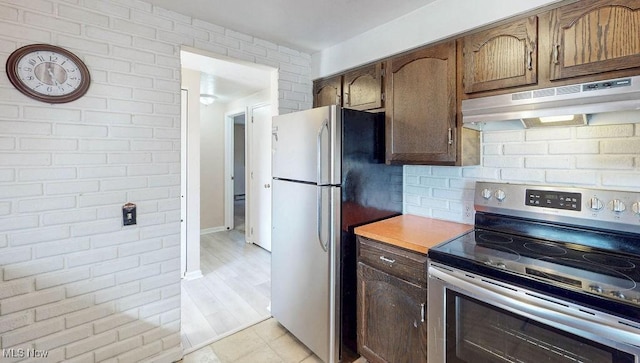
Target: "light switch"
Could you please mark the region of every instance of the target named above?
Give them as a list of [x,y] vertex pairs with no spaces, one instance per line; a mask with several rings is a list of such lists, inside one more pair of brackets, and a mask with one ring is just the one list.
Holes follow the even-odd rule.
[[123,224],[124,226],[131,225],[135,225],[136,223],[136,204],[132,203],[129,202],[124,205],[122,209],[123,219]]

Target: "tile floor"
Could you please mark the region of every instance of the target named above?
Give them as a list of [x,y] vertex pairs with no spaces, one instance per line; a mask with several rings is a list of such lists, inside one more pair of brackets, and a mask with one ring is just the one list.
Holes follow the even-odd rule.
[[186,363],[279,363],[284,362],[323,363],[320,359],[294,337],[272,317],[255,325],[208,345],[185,356],[181,362]]

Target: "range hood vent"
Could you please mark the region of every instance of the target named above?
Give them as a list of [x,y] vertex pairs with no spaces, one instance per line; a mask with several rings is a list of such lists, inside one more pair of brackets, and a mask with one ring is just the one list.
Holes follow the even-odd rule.
[[[462,104],[463,126],[478,130],[496,130],[519,129],[533,127],[607,124],[640,123],[640,76],[635,76],[611,80],[569,85],[523,92],[463,100]],[[560,120],[560,122],[545,122],[545,117]],[[567,116],[564,121],[558,116]]]

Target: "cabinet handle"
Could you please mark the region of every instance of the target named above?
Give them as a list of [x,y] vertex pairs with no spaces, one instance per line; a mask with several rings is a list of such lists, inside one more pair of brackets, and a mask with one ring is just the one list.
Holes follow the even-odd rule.
[[451,145],[453,144],[453,141],[452,128],[448,128],[448,144]]
[[527,63],[527,67],[530,72],[533,68],[532,63],[532,57],[533,49],[530,49],[528,52]]
[[553,64],[559,64],[559,54],[560,46],[559,44],[555,44],[553,47]]
[[423,302],[421,305],[421,322],[424,323],[425,321],[425,305]]
[[378,257],[384,262],[391,264],[395,263],[395,259],[390,259],[383,256]]

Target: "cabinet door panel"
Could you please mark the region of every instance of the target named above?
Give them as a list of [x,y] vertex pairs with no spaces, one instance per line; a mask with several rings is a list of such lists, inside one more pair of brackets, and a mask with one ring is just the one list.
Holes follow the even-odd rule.
[[360,110],[368,110],[383,107],[382,100],[382,64],[378,63],[373,65],[368,66],[349,72],[344,75],[344,107]]
[[336,76],[331,78],[319,80],[314,83],[314,98],[313,107],[319,107],[331,105],[341,105],[342,99],[342,76]]
[[464,93],[471,93],[503,88],[533,84],[537,83],[537,17],[533,16],[518,21],[464,37],[463,42],[464,72]]
[[455,68],[455,43],[450,42],[388,60],[387,67],[388,73],[386,85],[387,156],[387,163],[427,164],[432,163],[450,164],[455,162],[455,149],[453,137],[455,127],[456,103]]
[[426,300],[427,290],[417,285],[412,284],[386,273],[370,267],[360,262],[358,266],[358,351],[370,362],[410,362],[414,363],[426,362],[427,354],[427,330],[426,314],[422,315],[426,307]]
[[585,0],[577,3],[555,9],[551,13],[551,80],[561,79],[610,71],[640,67],[640,0]]

